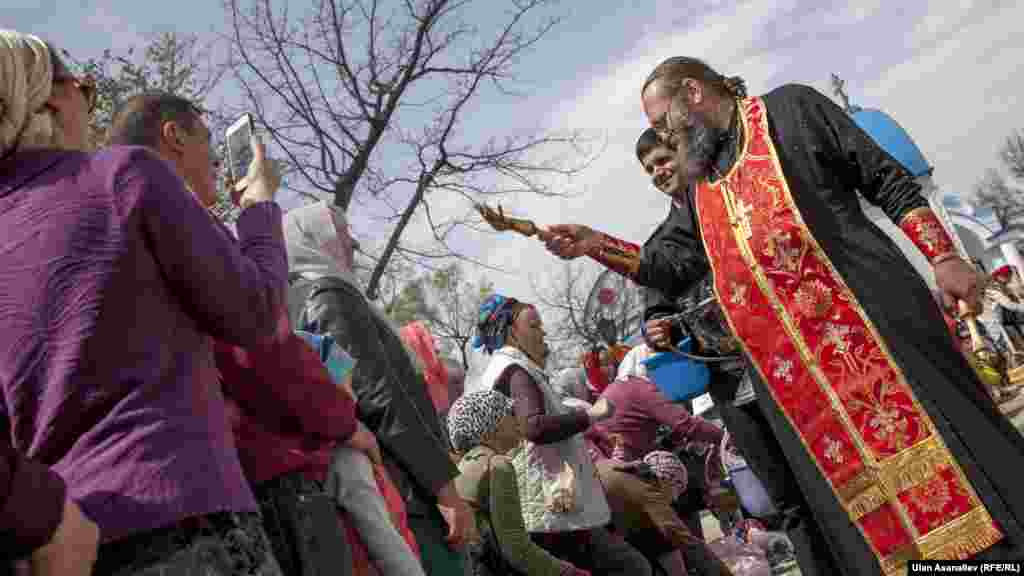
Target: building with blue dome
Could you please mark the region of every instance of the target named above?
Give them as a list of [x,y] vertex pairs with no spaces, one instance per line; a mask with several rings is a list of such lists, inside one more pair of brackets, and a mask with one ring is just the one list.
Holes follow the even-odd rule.
[[880,110],[856,108],[852,111],[851,115],[855,123],[866,132],[871,135],[873,139],[916,177],[930,175],[933,169],[910,136],[894,119]]
[[[961,195],[940,191],[933,179],[934,169],[905,129],[893,118],[881,110],[861,107],[851,104],[845,90],[845,82],[832,75],[833,90],[855,123],[866,132],[917,179],[934,210],[953,224],[956,237],[970,256],[989,272],[1005,264],[1009,264],[1024,272],[1024,264],[1014,243],[1024,238],[1024,227],[1011,226],[1004,230],[996,222],[990,209],[976,209]],[[865,210],[875,223],[892,237],[927,281],[934,286],[930,266],[917,249],[879,209],[862,201]]]

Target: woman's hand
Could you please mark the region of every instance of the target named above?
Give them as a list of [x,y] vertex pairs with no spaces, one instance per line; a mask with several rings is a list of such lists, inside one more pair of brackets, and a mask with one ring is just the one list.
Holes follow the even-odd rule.
[[64,507],[62,520],[49,543],[35,551],[31,557],[32,576],[88,576],[91,572],[97,556],[97,550],[100,534],[99,527],[83,514],[74,500],[66,499]]
[[379,445],[375,436],[362,422],[358,421],[356,430],[346,443],[346,446],[365,453],[374,464],[382,464],[382,457],[380,451]]
[[615,412],[615,405],[603,397],[595,402],[592,407],[587,410],[588,416],[590,417],[591,423],[596,423],[611,418]]

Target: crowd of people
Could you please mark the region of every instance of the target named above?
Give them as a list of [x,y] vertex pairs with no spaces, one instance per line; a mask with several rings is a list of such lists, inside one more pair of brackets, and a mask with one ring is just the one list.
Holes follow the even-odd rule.
[[[703,537],[699,518],[727,443],[748,461],[770,505],[746,511],[734,531],[810,575],[897,574],[913,558],[1024,558],[1024,498],[1014,489],[1015,469],[1024,464],[1024,438],[1003,418],[948,332],[942,310],[976,306],[982,287],[977,273],[958,253],[909,174],[826,97],[795,84],[750,98],[740,77],[724,77],[700,60],[676,56],[658,65],[639,91],[650,124],[636,144],[637,159],[671,203],[669,216],[642,247],[576,224],[552,225],[543,236],[551,253],[567,259],[586,255],[647,288],[643,343],[624,357],[621,349],[552,377],[538,308],[498,293],[481,303],[474,346],[488,355],[482,374],[466,383],[451,372],[422,323],[398,328],[366,299],[353,272],[353,244],[344,211],[324,201],[283,212],[275,201],[281,179],[257,137],[246,177],[232,183],[240,210],[234,233],[210,213],[217,196],[209,130],[195,103],[164,92],[135,95],[115,110],[108,148],[89,150],[86,125],[97,94],[91,80],[73,75],[53,46],[32,35],[0,29],[0,416],[7,432],[0,443],[0,573],[46,575],[276,575],[339,573],[365,575],[729,575],[735,572]],[[647,374],[641,360],[700,334],[676,319],[694,290],[713,292],[739,360],[710,363],[708,388],[725,428],[696,415]],[[884,209],[934,265],[939,303],[894,244],[860,212],[857,194]]]

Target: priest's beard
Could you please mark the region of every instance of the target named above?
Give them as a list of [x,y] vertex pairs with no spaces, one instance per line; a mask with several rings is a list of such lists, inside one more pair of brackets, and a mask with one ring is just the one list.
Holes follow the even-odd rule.
[[718,146],[722,136],[725,131],[711,126],[702,119],[697,119],[684,131],[684,141],[678,146],[677,155],[677,164],[685,167],[685,175],[688,183],[695,184],[710,177],[718,151]]

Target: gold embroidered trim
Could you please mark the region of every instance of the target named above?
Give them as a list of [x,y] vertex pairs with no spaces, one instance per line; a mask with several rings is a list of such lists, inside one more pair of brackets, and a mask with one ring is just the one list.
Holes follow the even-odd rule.
[[1003,539],[1003,535],[995,528],[987,511],[983,508],[979,507],[934,530],[919,540],[917,546],[921,559],[966,559],[994,545]]
[[[748,214],[738,210],[735,197],[729,189],[728,182],[733,173],[744,161],[752,130],[750,109],[755,99],[743,101],[743,151],[727,176],[715,183],[709,183],[704,190],[709,193],[719,187],[739,252],[758,286],[798,352],[801,362],[829,400],[830,405],[846,428],[866,470],[840,487],[835,486],[801,433],[796,436],[855,521],[889,501],[897,513],[900,523],[915,543],[883,558],[859,524],[855,524],[887,574],[906,573],[906,563],[913,558],[968,557],[993,545],[1003,537],[986,509],[982,507],[975,491],[939,436],[908,385],[906,391],[912,404],[921,416],[927,439],[879,462],[861,437],[840,399],[817,364],[794,320],[779,299],[749,244]],[[960,485],[967,489],[972,510],[938,528],[922,538],[897,495],[935,477],[939,466],[952,468]],[[905,377],[872,323],[814,237],[806,233],[809,248],[827,268],[837,285],[846,290],[845,298],[867,328],[899,380],[906,383]],[[793,223],[806,232],[807,227],[794,203],[786,181],[781,177],[782,190],[774,190],[777,204],[791,205]],[[765,137],[776,173],[783,174],[773,141]],[[754,361],[755,368],[767,382],[772,382],[758,361]],[[763,132],[768,133],[766,116],[762,110],[760,121]],[[731,329],[737,332],[730,315],[724,314]],[[783,411],[784,418],[798,431],[789,414]],[[714,290],[720,302],[722,296],[715,281]],[[710,258],[713,273],[717,274],[715,258]],[[931,210],[923,208],[911,211],[901,221],[921,210]],[[743,349],[753,359],[745,342],[740,342]],[[776,392],[769,385],[769,391],[778,402]],[[704,223],[697,217],[702,236]]]
[[[947,547],[954,546],[961,550],[966,550],[970,556],[982,551],[1001,540],[1004,536],[996,527],[991,516],[981,503],[974,487],[968,480],[962,468],[953,459],[948,447],[935,429],[930,417],[916,397],[905,376],[875,326],[852,293],[848,302],[856,311],[899,379],[905,383],[907,394],[913,406],[922,417],[922,425],[926,425],[931,438],[923,444],[928,458],[922,458],[933,468],[939,464],[946,464],[953,470],[960,485],[966,490],[973,509],[961,517],[979,517],[975,531],[958,532],[951,530],[946,538],[939,539]],[[814,236],[808,233],[807,239],[813,250],[827,267],[839,286],[847,285]],[[782,176],[781,183],[785,199],[792,205],[795,222],[804,230],[809,229],[795,203],[786,180]],[[766,138],[776,173],[780,175],[784,174],[774,143],[770,138]],[[883,484],[890,488],[889,494],[895,495],[900,492],[894,484],[900,478],[914,480],[912,472],[902,477],[882,478]],[[902,520],[908,524],[919,547],[922,543],[903,505],[896,505]],[[760,121],[765,134],[769,134],[766,114],[762,114]],[[886,460],[896,459],[908,451],[904,450]],[[900,466],[887,466],[883,470],[900,470]],[[923,207],[919,209],[933,214],[932,209]],[[941,456],[933,454],[932,450],[941,452]],[[929,554],[923,558],[936,558]],[[946,524],[955,525],[957,520]],[[908,216],[917,211],[913,209]]]

